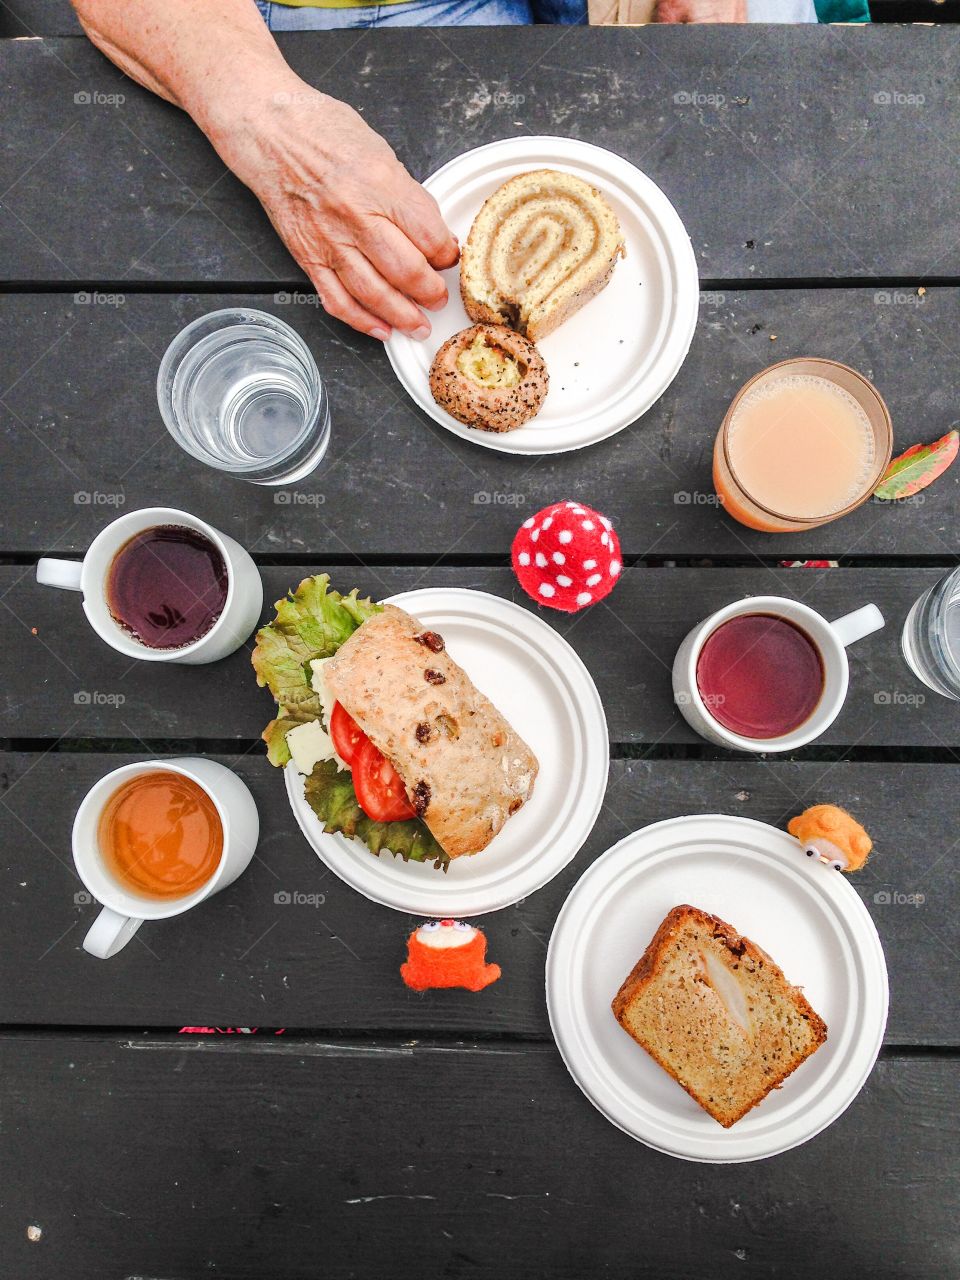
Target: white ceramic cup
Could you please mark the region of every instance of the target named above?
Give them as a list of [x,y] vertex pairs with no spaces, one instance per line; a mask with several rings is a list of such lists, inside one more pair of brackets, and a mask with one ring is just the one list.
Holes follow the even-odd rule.
[[[193,515],[175,508],[155,507],[127,513],[104,528],[90,546],[81,563],[43,556],[37,563],[37,581],[42,584],[82,592],[84,612],[97,634],[116,650],[132,658],[190,664],[209,663],[228,656],[243,644],[257,625],[262,610],[263,588],[258,570],[247,551],[234,540]],[[227,596],[221,615],[208,632],[193,643],[174,649],[154,649],[138,641],[114,619],[107,604],[104,584],[115,555],[131,537],[157,525],[182,525],[202,533],[218,548],[226,564],[228,576]]]
[[[195,758],[144,761],[123,766],[102,777],[89,791],[80,806],[73,825],[73,855],[78,874],[91,895],[104,906],[82,944],[86,951],[101,959],[111,958],[127,944],[144,920],[165,919],[182,914],[233,882],[247,867],[255,851],[259,834],[259,818],[252,794],[238,776],[217,761]],[[159,900],[133,893],[119,882],[104,862],[98,840],[98,821],[108,800],[122,784],[147,772],[174,772],[195,781],[206,792],[216,807],[223,828],[223,848],[220,861],[212,876],[197,891],[179,898]]]
[[[770,596],[754,596],[735,602],[717,611],[689,632],[677,652],[672,675],[675,702],[689,725],[705,739],[731,749],[761,753],[793,750],[815,740],[833,723],[843,704],[849,683],[849,669],[845,648],[884,626],[883,616],[875,605],[869,604],[832,622],[808,606],[787,598]],[[705,641],[719,626],[733,618],[751,614],[772,614],[792,622],[808,635],[820,652],[824,669],[824,686],[819,702],[811,715],[792,732],[773,738],[759,739],[742,736],[726,728],[715,719],[699,694],[696,676],[697,661]]]

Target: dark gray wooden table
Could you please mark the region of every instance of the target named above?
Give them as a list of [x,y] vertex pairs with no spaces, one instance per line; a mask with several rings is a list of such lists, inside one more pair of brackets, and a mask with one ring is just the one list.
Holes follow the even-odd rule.
[[[753,535],[683,493],[709,493],[711,440],[732,390],[761,366],[794,353],[849,361],[877,383],[892,408],[898,448],[942,434],[960,414],[960,123],[955,29],[382,31],[288,38],[283,47],[299,73],[357,106],[421,177],[463,149],[515,133],[559,133],[609,146],[640,165],[666,190],[689,227],[703,280],[701,319],[689,358],[673,386],[641,421],[610,441],[578,454],[529,461],[475,449],[425,421],[398,389],[380,347],[287,298],[306,289],[261,212],[182,115],[132,86],[78,37],[0,41],[4,125],[0,165],[0,425],[4,448],[0,594],[3,742],[0,1086],[4,1177],[0,1199],[0,1272],[6,1278],[419,1276],[813,1277],[956,1277],[958,1145],[956,791],[960,711],[920,688],[899,659],[898,632],[911,601],[958,558],[958,469],[903,506],[873,505],[804,538]],[[78,555],[116,510],[157,503],[188,507],[252,548],[271,601],[310,570],[381,595],[425,583],[476,586],[523,602],[506,556],[520,514],[572,493],[610,513],[622,535],[627,572],[608,604],[555,625],[574,642],[601,688],[613,739],[609,794],[596,828],[575,862],[538,895],[484,922],[505,978],[483,995],[407,993],[396,974],[412,920],[369,903],[329,874],[301,838],[256,738],[269,711],[243,651],[214,668],[129,668],[86,629],[76,599],[36,587],[33,564],[42,552]],[[711,1168],[673,1161],[629,1140],[592,1109],[567,1075],[550,1038],[543,997],[544,950],[559,907],[582,870],[629,829],[682,812],[723,811],[780,823],[816,796],[848,804],[868,821],[878,852],[855,884],[881,931],[893,993],[885,1046],[863,1093],[836,1124],[808,1145],[760,1165]],[[68,843],[73,810],[92,781],[125,760],[186,750],[214,753],[248,780],[263,814],[260,853],[243,879],[192,918],[146,927],[118,958],[100,964],[79,947],[96,909],[78,894]],[[158,420],[153,381],[165,344],[188,319],[241,298],[285,317],[308,339],[331,390],[335,426],[330,456],[293,504],[222,478],[179,453]],[[739,760],[695,740],[670,703],[668,666],[681,635],[710,609],[743,594],[791,593],[832,615],[874,599],[889,625],[853,651],[851,698],[828,736],[791,759]],[[178,1036],[180,1026],[261,1027],[259,1035]],[[320,907],[277,904],[280,890],[324,894]],[[804,556],[840,558],[830,571],[777,567]],[[883,904],[884,894],[923,895],[922,906]],[[719,97],[719,106],[684,106],[691,92]]]

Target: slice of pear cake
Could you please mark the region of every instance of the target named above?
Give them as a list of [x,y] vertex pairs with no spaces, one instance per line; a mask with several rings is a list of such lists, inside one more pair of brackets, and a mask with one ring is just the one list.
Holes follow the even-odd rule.
[[759,1103],[827,1039],[826,1024],[768,954],[721,919],[688,904],[670,910],[643,955],[615,996],[611,1006],[620,1025],[720,1124],[728,1128]]

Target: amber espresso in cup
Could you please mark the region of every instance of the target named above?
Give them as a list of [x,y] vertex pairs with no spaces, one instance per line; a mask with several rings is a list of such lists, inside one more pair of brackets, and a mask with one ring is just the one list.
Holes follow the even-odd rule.
[[104,805],[97,827],[97,839],[106,869],[126,891],[153,900],[172,900],[194,893],[205,885],[217,870],[223,850],[223,827],[215,805],[206,791],[190,777],[171,771],[152,771],[135,776],[121,784]]
[[873,385],[851,368],[829,360],[802,358],[784,361],[761,372],[744,385],[731,403],[716,439],[714,454],[714,485],[726,512],[747,527],[773,532],[790,532],[816,527],[848,513],[868,499],[888,466],[892,450],[892,427],[887,407]]
[[85,950],[103,960],[118,954],[146,920],[164,920],[187,912],[233,882],[249,864],[256,847],[260,824],[253,798],[240,777],[212,759],[178,758],[133,762],[112,771],[93,785],[79,806],[73,828],[73,853],[77,872],[89,892],[103,907],[82,942]]

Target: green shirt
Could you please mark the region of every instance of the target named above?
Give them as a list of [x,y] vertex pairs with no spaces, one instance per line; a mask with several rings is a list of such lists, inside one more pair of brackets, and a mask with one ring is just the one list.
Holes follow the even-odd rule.
[[868,4],[868,0],[815,0],[815,6],[819,23],[867,23],[871,21]]

